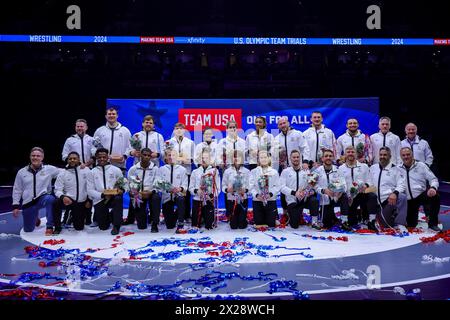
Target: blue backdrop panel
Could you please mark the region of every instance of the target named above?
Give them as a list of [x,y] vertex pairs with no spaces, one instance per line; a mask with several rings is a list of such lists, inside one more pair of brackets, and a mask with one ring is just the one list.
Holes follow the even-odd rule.
[[[176,122],[184,122],[184,119],[179,119],[179,109],[211,109],[211,112],[216,113],[222,109],[241,109],[242,122],[237,124],[245,131],[254,128],[254,116],[265,116],[267,121],[267,128],[269,132],[273,129],[277,129],[276,116],[288,116],[292,126],[296,129],[304,131],[311,125],[309,119],[312,112],[316,110],[322,112],[325,125],[334,131],[336,138],[346,131],[346,119],[353,117],[359,120],[361,130],[366,133],[371,134],[378,131],[379,105],[379,99],[374,97],[367,98],[338,98],[316,99],[107,99],[107,107],[116,107],[119,111],[119,121],[124,125],[129,128],[132,134],[140,131],[143,117],[150,114],[154,117],[156,130],[162,134],[166,141],[172,136],[173,126]],[[242,132],[240,137],[245,138]],[[193,132],[190,138],[194,138]],[[132,165],[129,160],[128,166]],[[128,201],[124,202],[128,205]]]

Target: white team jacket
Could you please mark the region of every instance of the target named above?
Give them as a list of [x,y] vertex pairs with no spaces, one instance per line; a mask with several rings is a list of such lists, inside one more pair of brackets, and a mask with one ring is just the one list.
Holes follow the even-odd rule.
[[[317,191],[320,195],[320,204],[322,205],[326,205],[330,203],[330,199],[328,195],[324,194],[323,191],[324,189],[328,189],[329,183],[335,180],[345,179],[345,177],[339,172],[337,167],[333,164],[331,171],[327,173],[323,165],[319,167],[314,171],[319,174],[319,176],[316,189]],[[347,183],[345,186],[345,191],[343,192],[347,192]]]
[[[188,190],[188,177],[186,173],[186,169],[180,165],[173,165],[167,164],[160,167],[158,170],[156,178],[165,181],[169,182],[175,187],[179,187],[183,188],[183,192]],[[171,200],[171,194],[166,192],[161,192],[161,198],[163,204]],[[172,199],[173,201],[173,196]]]
[[258,151],[263,150],[267,151],[271,154],[273,143],[274,138],[272,134],[265,131],[261,137],[257,135],[256,130],[247,135],[245,142],[246,142],[246,152],[248,156],[248,164],[257,164],[257,155]]
[[120,177],[123,177],[122,172],[119,168],[109,164],[105,166],[97,166],[92,169],[88,177],[87,185],[89,198],[93,200],[94,205],[98,203],[102,200],[102,194],[105,189],[113,189],[116,182]]
[[66,196],[72,199],[73,201],[81,203],[86,201],[87,197],[87,183],[88,177],[90,173],[90,169],[88,168],[81,169],[79,166],[72,168],[67,168],[59,173],[56,180],[55,185],[55,195],[57,198],[61,198],[61,196]]
[[286,201],[288,205],[292,203],[296,203],[297,198],[296,198],[295,194],[298,190],[302,190],[306,188],[308,183],[307,182],[307,177],[308,171],[300,169],[296,171],[293,167],[288,167],[282,171],[280,177],[281,187],[281,191],[286,197]]
[[[130,140],[131,134],[129,130],[125,127],[119,123],[115,128],[110,128],[107,124],[97,129],[94,134],[93,138],[94,140],[98,137],[103,147],[109,150],[109,155],[121,155],[128,156],[130,151]],[[97,148],[93,145],[92,154],[94,154]],[[125,162],[122,167],[125,168]]]
[[398,193],[405,193],[406,188],[405,183],[405,178],[403,173],[399,167],[395,165],[391,162],[385,168],[381,169],[379,164],[375,164],[370,167],[370,173],[372,185],[377,188],[377,196],[380,203],[383,203],[389,196],[389,195],[395,191],[398,191]]
[[347,192],[351,187],[353,182],[361,182],[366,184],[370,186],[372,184],[371,181],[369,171],[369,167],[366,163],[361,163],[357,161],[355,167],[349,167],[346,162],[338,168],[338,173],[345,178],[347,186]]
[[429,145],[427,141],[423,139],[420,139],[419,136],[416,136],[414,141],[410,142],[407,138],[401,141],[401,147],[409,147],[412,149],[414,158],[415,160],[426,163],[429,166],[433,165],[432,164],[434,159],[433,154]]
[[175,136],[169,140],[173,144],[174,148],[178,155],[182,154],[187,160],[192,161],[188,164],[179,164],[182,165],[186,170],[186,174],[190,175],[192,171],[191,163],[193,162],[194,158],[195,146],[194,142],[190,139],[184,136],[180,144],[179,142]]
[[144,190],[149,191],[153,190],[153,183],[158,172],[158,167],[153,164],[155,163],[151,162],[147,168],[142,167],[140,162],[138,162],[138,163],[132,166],[129,170],[127,175],[128,179],[133,176],[137,176],[143,182],[140,190]]
[[318,162],[318,153],[320,153],[320,149],[323,148],[329,149],[333,151],[336,157],[336,139],[333,131],[323,125],[322,125],[321,129],[316,131],[315,127],[312,126],[303,132],[303,135],[307,142],[310,152],[310,160],[315,161],[313,162]]
[[60,169],[51,165],[47,165],[43,164],[40,169],[36,172],[32,170],[30,165],[26,166],[19,170],[16,176],[14,184],[12,197],[13,201],[13,208],[19,208],[20,200],[22,200],[22,206],[27,205],[40,196],[45,194],[49,194],[52,192],[51,181],[56,178],[60,171]]
[[[352,146],[356,148],[357,148],[358,144],[362,143],[364,146],[366,142],[366,135],[359,130],[357,132],[354,136],[351,136],[347,130],[346,132],[337,139],[336,150],[336,155],[338,158],[342,155],[345,155],[345,150],[348,146]],[[368,137],[368,155],[364,159],[370,162],[373,158],[373,153],[371,144],[370,139],[370,137]]]
[[216,165],[222,165],[225,157],[226,165],[233,165],[233,158],[234,150],[238,150],[238,151],[242,152],[244,159],[244,164],[246,157],[246,143],[244,139],[237,137],[237,140],[233,140],[228,137],[222,139],[217,143],[216,150],[217,148],[216,155]]
[[66,140],[63,147],[62,156],[62,161],[66,161],[69,153],[74,151],[79,154],[81,163],[85,163],[93,157],[92,150],[93,144],[92,146],[93,138],[85,133],[82,140],[78,134],[74,134]]
[[201,166],[200,167],[192,171],[192,173],[189,187],[189,191],[194,195],[193,199],[198,201],[202,201],[201,200],[197,193],[200,189],[202,176],[209,173],[213,174],[213,193],[216,198],[220,193],[221,188],[220,181],[219,171],[215,167],[209,166],[205,169]]
[[427,190],[427,180],[431,187],[433,187],[437,190],[439,187],[439,183],[437,178],[425,163],[421,162],[415,161],[412,166],[408,170],[403,164],[399,167],[403,173],[405,180],[407,200],[413,199],[417,197],[422,193]]
[[289,129],[286,135],[282,132],[274,138],[273,157],[275,160],[279,160],[281,150],[285,149],[287,158],[287,166],[291,166],[290,159],[290,155],[293,150],[298,150],[301,154],[301,161],[307,161],[311,160],[310,154],[310,150],[305,138],[303,136],[302,132],[294,129]]
[[[231,193],[227,193],[227,189],[229,185],[233,185],[236,180],[238,175],[241,175],[243,189],[249,191],[249,183],[250,171],[242,165],[238,171],[235,166],[231,166],[227,169],[225,171],[223,175],[222,186],[222,190],[226,195],[227,200],[235,201],[235,195]],[[246,192],[243,197],[245,199],[248,197]]]
[[[142,148],[149,148],[153,152],[157,152],[160,156],[159,158],[155,158],[151,160],[153,164],[159,167],[160,163],[160,158],[163,158],[165,146],[163,136],[155,131],[141,131],[134,134],[141,142]],[[136,150],[130,146],[127,155],[131,157],[131,152]],[[140,161],[139,157],[134,157],[134,164],[136,164]]]
[[391,132],[389,132],[385,135],[380,132],[371,135],[370,138],[372,144],[373,154],[373,163],[375,164],[379,163],[379,151],[381,147],[386,146],[390,148],[391,152],[391,162],[395,164],[401,164],[402,162],[400,156],[401,143],[399,137]]
[[258,167],[252,170],[251,169],[249,183],[250,189],[253,199],[252,201],[261,201],[257,199],[257,195],[261,193],[261,191],[258,185],[258,179],[264,174],[262,173],[269,175],[269,181],[268,185],[270,194],[271,192],[273,196],[268,199],[270,201],[276,201],[281,189],[281,184],[278,172],[274,169],[270,167],[263,171],[262,167],[258,166]]
[[203,149],[208,147],[210,148],[211,162],[213,166],[216,166],[216,162],[217,144],[215,140],[212,140],[209,146],[207,142],[202,142],[198,144],[195,148],[194,155],[194,163],[198,166],[200,166],[202,162],[201,154],[202,154]]

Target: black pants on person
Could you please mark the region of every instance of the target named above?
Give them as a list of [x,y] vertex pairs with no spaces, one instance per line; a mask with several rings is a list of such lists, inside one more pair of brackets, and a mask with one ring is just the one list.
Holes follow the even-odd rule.
[[267,206],[266,204],[265,207],[262,201],[253,201],[253,205],[254,225],[267,225],[270,227],[275,227],[275,222],[278,216],[278,211],[276,203],[277,202],[272,200],[267,202]]
[[57,199],[54,203],[54,212],[53,210],[55,230],[61,230],[61,223],[62,211],[65,210],[65,214],[70,215],[74,226],[75,230],[82,230],[84,229],[86,213],[87,211],[85,207],[86,202],[77,202],[73,201],[71,205],[65,206],[62,199]]
[[[189,219],[194,215],[191,215],[191,194],[189,190],[187,188],[186,193],[186,194],[184,198],[184,220]],[[188,178],[188,187],[190,184],[191,176],[189,173]]]
[[353,200],[351,204],[348,209],[348,224],[351,226],[357,225],[361,220],[358,215],[358,211],[357,209],[359,205],[361,211],[361,215],[362,221],[369,221],[369,214],[376,214],[378,211],[377,197],[375,193],[359,193]]
[[202,224],[202,220],[204,220],[206,230],[207,229],[212,229],[214,221],[214,205],[212,201],[207,201],[205,206],[202,201],[193,200],[192,217],[192,226],[200,228]]
[[127,218],[128,222],[134,222],[135,219],[137,222],[138,229],[146,229],[148,224],[147,217],[148,219],[148,207],[150,207],[150,223],[157,225],[159,224],[159,216],[161,205],[161,196],[157,193],[152,193],[148,199],[143,199],[139,207],[134,208],[130,200],[129,212]]
[[[107,230],[110,226],[111,222],[118,230],[122,224],[123,217],[123,199],[122,195],[116,195],[108,199],[104,199],[95,205],[94,206],[94,218],[97,222],[100,230]],[[110,208],[112,210],[110,213]]]
[[[177,196],[172,200],[170,200],[162,204],[162,211],[167,229],[171,229],[175,227],[178,221],[178,225],[183,225],[184,221],[185,211],[185,197],[181,196]],[[176,210],[174,209],[176,205]]]
[[425,213],[428,218],[428,227],[438,226],[438,216],[440,208],[440,198],[438,193],[433,197],[427,197],[427,190],[417,197],[413,199],[407,201],[407,227],[416,227],[418,223],[418,213],[420,205],[423,205]]
[[298,201],[298,199],[296,203],[292,203],[287,206],[287,209],[289,217],[289,223],[291,227],[297,229],[300,224],[304,224],[303,215],[303,211],[305,208],[309,209],[311,216],[317,216],[319,211],[319,203],[317,197],[313,195],[307,198],[306,200]]
[[335,207],[339,206],[341,211],[341,214],[346,215],[348,215],[349,209],[349,205],[347,196],[343,193],[340,198],[336,201],[333,200],[335,199],[330,199],[330,204],[324,206],[323,208],[323,212],[322,221],[324,228],[331,228],[334,224],[338,222],[339,220],[336,216],[334,210]]
[[230,225],[231,229],[244,229],[246,228],[248,224],[247,219],[248,203],[248,199],[244,199],[241,203],[237,203],[236,204],[234,200],[227,200],[227,205],[230,209]]

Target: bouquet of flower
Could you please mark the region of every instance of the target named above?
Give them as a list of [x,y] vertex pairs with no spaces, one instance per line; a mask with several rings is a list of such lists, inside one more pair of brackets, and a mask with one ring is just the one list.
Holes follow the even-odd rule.
[[334,178],[336,179],[332,179],[329,184],[328,187],[335,195],[333,198],[335,202],[340,198],[337,195],[337,194],[346,192],[345,191],[345,189],[346,183],[344,178]]
[[138,151],[140,151],[142,148],[142,143],[140,139],[139,139],[137,135],[133,135],[130,139],[130,144],[132,148]]
[[286,148],[282,147],[280,147],[279,156],[279,166],[284,169],[285,168],[287,167],[287,159],[288,157]]
[[370,153],[371,155],[371,147],[370,138],[366,133],[365,136],[365,140],[363,144],[363,142],[359,142],[356,147],[357,159],[361,162],[370,162],[371,160]]
[[269,175],[265,174],[262,174],[258,179],[258,184],[259,194],[263,200],[263,205],[266,206],[269,198],[270,198],[269,189]]
[[114,187],[115,189],[119,189],[125,192],[125,191],[129,191],[128,180],[124,177],[119,177],[115,183]]
[[101,142],[100,137],[96,136],[97,137],[94,137],[93,141],[93,145],[96,149],[103,148],[104,148]]
[[158,191],[160,192],[164,192],[168,193],[174,188],[172,184],[170,182],[160,179],[155,179],[153,183],[153,187]]
[[315,194],[315,190],[314,188],[317,183],[319,176],[315,171],[310,171],[309,173],[304,176],[306,180],[307,185],[305,189],[304,190],[303,195],[300,200],[306,199],[310,196],[314,195]]
[[165,144],[165,150],[170,150],[174,149],[174,145],[173,144],[170,140],[166,140],[164,144]]
[[208,197],[210,194],[214,194],[214,188],[213,184],[214,178],[213,180],[213,175],[211,172],[204,174],[201,176],[200,185],[200,190],[202,190],[203,191],[202,198],[203,205],[206,205],[207,200],[208,202]]
[[348,194],[349,204],[350,206],[353,201],[353,200],[358,194],[363,192],[365,185],[366,184],[360,181],[353,181]]
[[238,173],[234,181],[232,186],[234,192],[233,193],[238,204],[240,204],[242,201],[243,200],[241,194],[240,195],[240,190],[243,189],[244,183],[242,174],[238,172]]
[[142,202],[142,198],[140,192],[143,183],[138,176],[131,176],[128,181],[129,191],[131,202],[134,208],[135,208],[139,207]]

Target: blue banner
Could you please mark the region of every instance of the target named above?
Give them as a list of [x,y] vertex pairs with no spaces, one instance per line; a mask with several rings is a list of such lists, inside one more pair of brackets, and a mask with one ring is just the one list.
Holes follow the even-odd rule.
[[[184,123],[190,131],[187,135],[197,144],[201,141],[201,131],[194,133],[193,126],[200,123],[204,126],[209,126],[217,129],[215,138],[219,139],[225,136],[224,127],[227,120],[236,120],[240,129],[239,136],[244,139],[246,135],[254,129],[254,120],[256,116],[266,116],[267,130],[276,136],[278,134],[277,121],[281,116],[287,116],[292,127],[303,132],[311,125],[310,116],[313,111],[320,111],[323,115],[325,125],[334,131],[336,139],[346,131],[346,119],[355,118],[359,120],[360,128],[364,133],[371,134],[378,131],[379,107],[379,98],[328,98],[326,99],[107,99],[107,107],[115,107],[119,112],[119,121],[130,130],[132,134],[142,130],[142,120],[147,115],[152,115],[155,120],[155,129],[167,140],[171,138],[174,124],[178,122]],[[223,196],[221,196],[221,208],[223,203]],[[130,159],[128,167],[132,164]],[[124,201],[127,206],[128,201]]]

